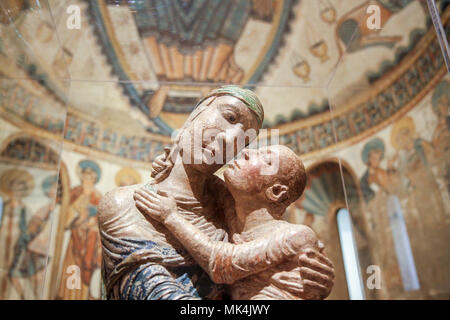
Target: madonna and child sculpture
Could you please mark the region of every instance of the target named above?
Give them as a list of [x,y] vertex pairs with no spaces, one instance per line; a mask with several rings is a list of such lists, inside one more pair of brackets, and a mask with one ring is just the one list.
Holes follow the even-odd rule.
[[[324,246],[309,227],[284,222],[281,218],[286,208],[300,197],[306,185],[306,172],[301,160],[289,148],[278,145],[257,149],[243,148],[255,138],[263,122],[264,112],[260,101],[252,91],[235,86],[225,86],[212,91],[200,101],[177,135],[174,144],[153,162],[151,180],[143,184],[117,188],[107,193],[100,202],[98,220],[102,243],[102,273],[107,299],[153,300],[222,299],[325,299],[333,287],[334,271],[332,263],[325,255]],[[213,174],[229,161],[228,167],[224,172],[224,181]],[[239,159],[229,162],[239,154]],[[246,133],[253,130],[255,136]]]

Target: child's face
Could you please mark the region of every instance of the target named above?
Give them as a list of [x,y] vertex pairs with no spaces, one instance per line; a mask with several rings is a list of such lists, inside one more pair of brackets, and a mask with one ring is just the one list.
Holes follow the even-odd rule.
[[[229,190],[233,193],[233,191],[241,192],[249,195],[258,193],[265,188],[270,186],[280,180],[284,180],[286,174],[286,170],[293,164],[290,162],[296,159],[291,158],[296,155],[289,149],[282,146],[277,145],[265,148],[257,149],[243,149],[241,158],[232,162],[224,172],[224,178]],[[274,173],[268,176],[267,172]]]

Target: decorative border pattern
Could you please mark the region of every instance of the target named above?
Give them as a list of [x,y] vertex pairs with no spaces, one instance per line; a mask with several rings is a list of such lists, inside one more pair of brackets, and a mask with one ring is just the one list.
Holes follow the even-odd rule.
[[[129,97],[132,104],[136,106],[147,116],[150,114],[150,110],[132,82],[132,74],[129,70],[128,64],[114,34],[107,8],[104,0],[89,1],[89,8],[90,16],[94,25],[103,52],[107,58],[114,71],[121,81],[124,93]],[[249,85],[257,83],[275,57],[281,44],[282,46],[283,36],[288,26],[289,21],[292,16],[292,8],[299,0],[277,0],[273,26],[266,44],[250,70],[246,74],[242,83],[244,85]],[[151,119],[160,130],[160,134],[170,135],[172,128],[159,117]],[[169,109],[173,109],[173,107],[164,105],[163,110]],[[148,128],[149,132],[155,128]],[[192,89],[197,88],[193,85]]]
[[[285,144],[299,154],[307,158],[341,147],[353,144],[382,129],[409,111],[445,76],[447,72],[435,31],[431,28],[418,44],[398,66],[372,85],[374,89],[353,98],[349,105],[337,110],[303,120],[276,127],[281,131],[280,143]],[[443,16],[446,32],[450,34],[450,26],[448,22],[450,15],[450,10],[447,10]]]
[[26,131],[31,135],[59,141],[64,135],[64,142],[82,148],[82,153],[91,153],[95,151],[122,159],[128,159],[147,163],[152,161],[156,155],[162,152],[164,146],[170,143],[170,137],[159,136],[150,134],[140,136],[124,132],[117,128],[107,127],[96,119],[92,119],[70,108],[66,114],[64,106],[55,100],[36,95],[22,86],[19,81],[8,79],[0,79],[0,116],[10,122]]
[[[337,148],[356,143],[389,125],[414,107],[447,73],[435,31],[431,28],[417,45],[399,65],[373,84],[371,90],[363,92],[359,96],[355,96],[349,104],[337,110],[279,126],[281,143],[286,145],[306,159]],[[162,150],[164,146],[170,144],[170,137],[153,134],[139,136],[124,132],[118,128],[108,127],[96,119],[91,119],[69,107],[65,121],[64,114],[55,115],[49,111],[64,110],[63,105],[56,101],[40,97],[9,79],[0,80],[0,116],[36,136],[59,140],[62,136],[63,127],[65,144],[78,152],[95,155],[101,158],[122,162],[133,162],[140,165],[151,162]],[[450,34],[450,10],[447,9],[442,19],[445,26],[446,32]]]

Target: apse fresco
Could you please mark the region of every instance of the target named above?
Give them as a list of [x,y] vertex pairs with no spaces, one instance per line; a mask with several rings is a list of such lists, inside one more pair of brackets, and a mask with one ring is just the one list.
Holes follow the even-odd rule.
[[[54,242],[51,227],[60,206],[63,189],[54,166],[46,166],[42,163],[32,166],[27,165],[21,166],[13,161],[18,159],[10,156],[4,157],[0,166],[0,188],[3,206],[2,210],[0,230],[1,252],[1,287],[2,299],[42,299],[44,293],[45,273],[48,260],[51,259]],[[19,142],[15,140],[12,144]]]
[[[450,78],[447,74],[416,107],[384,129],[354,145],[331,153],[321,161],[313,160],[309,168],[309,183],[303,196],[286,214],[286,220],[311,226],[327,240],[329,248],[338,241],[336,231],[332,232],[336,222],[332,213],[336,207],[349,207],[353,218],[361,266],[380,265],[384,284],[378,293],[383,299],[408,298],[446,298],[449,286],[447,276],[449,270],[441,265],[449,262],[448,245],[444,240],[450,235],[450,207],[448,187],[448,158],[445,154],[450,140],[444,136],[449,134],[448,120],[447,116]],[[336,160],[341,161],[345,189],[333,187],[341,178]],[[341,267],[339,257],[335,257],[336,271]],[[373,292],[368,291],[366,295],[373,298]]]
[[[308,184],[302,197],[286,211],[285,220],[311,226],[325,243],[327,253],[335,264],[337,277],[330,299],[349,299],[336,220],[337,209],[348,208],[352,218],[363,282],[369,279],[368,266],[379,265],[382,280],[380,289],[365,289],[366,299],[448,299],[450,295],[448,241],[450,234],[450,120],[449,116],[450,80],[426,2],[422,0],[150,0],[128,1],[98,0],[89,1],[69,0],[9,0],[0,2],[0,299],[101,299],[100,247],[96,216],[100,197],[111,189],[146,182],[150,177],[151,163],[171,142],[172,136],[182,125],[201,97],[222,84],[236,84],[254,90],[265,108],[264,129],[279,129],[279,143],[295,150],[308,169]],[[450,33],[450,9],[447,1],[441,0],[437,4],[446,34]],[[373,4],[380,9],[380,29],[369,29],[367,8]]]

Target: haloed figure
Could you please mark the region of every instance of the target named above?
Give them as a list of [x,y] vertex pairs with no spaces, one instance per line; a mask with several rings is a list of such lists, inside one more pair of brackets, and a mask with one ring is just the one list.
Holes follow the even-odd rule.
[[[81,181],[81,185],[76,187],[71,190],[71,197],[68,217],[65,225],[70,235],[65,257],[62,271],[63,275],[60,285],[59,298],[64,299],[89,299],[94,298],[90,291],[90,287],[94,272],[100,268],[101,262],[100,244],[97,223],[97,208],[101,195],[95,188],[95,184],[99,181],[101,174],[100,167],[94,161],[88,160],[82,160],[78,166],[78,174]],[[71,275],[67,273],[71,266],[79,267],[81,279],[81,286],[80,290],[76,290],[66,287],[67,277]]]
[[26,286],[22,285],[23,279],[30,283],[34,299],[42,299],[41,295],[43,287],[44,274],[44,270],[46,266],[49,252],[48,247],[50,236],[50,217],[54,207],[54,201],[57,201],[57,184],[58,178],[55,174],[44,179],[42,186],[43,192],[49,199],[49,203],[40,209],[27,221],[25,217],[21,216],[19,222],[20,234],[14,249],[14,256],[12,264],[9,270],[9,275],[16,290],[21,298],[25,299]]
[[403,186],[414,196],[409,198],[414,201],[418,214],[431,221],[440,223],[445,211],[441,195],[433,174],[431,170],[431,165],[434,159],[434,152],[432,144],[425,140],[416,136],[415,125],[413,119],[407,116],[398,121],[393,127],[391,133],[391,143],[398,151],[398,169],[402,178]]
[[116,186],[121,187],[138,184],[141,183],[142,179],[141,175],[135,169],[126,167],[119,170],[115,176],[115,180]]
[[444,179],[449,195],[450,193],[450,117],[449,113],[450,99],[450,83],[446,80],[438,84],[436,87],[432,97],[432,108],[438,119],[438,123],[433,133],[432,142],[437,160],[438,170],[438,177]]
[[402,189],[399,185],[398,175],[393,167],[393,161],[388,161],[387,170],[383,169],[381,165],[385,155],[385,144],[383,140],[379,138],[374,138],[364,145],[362,156],[363,162],[367,165],[367,169],[361,180],[361,186],[368,210],[368,219],[372,228],[371,232],[373,245],[377,248],[374,252],[376,263],[380,265],[382,270],[385,283],[383,290],[385,295],[394,294],[396,290],[402,290],[402,281],[397,262],[393,237],[387,207],[388,199],[393,196],[399,196],[403,194]]
[[415,227],[415,236],[411,238],[412,246],[416,251],[415,255],[422,286],[426,292],[428,286],[435,291],[446,290],[444,286],[448,286],[448,274],[444,274],[438,269],[429,268],[430,266],[439,265],[448,254],[448,246],[441,241],[442,237],[448,237],[450,229],[445,219],[445,209],[440,190],[433,173],[432,166],[434,159],[434,151],[431,143],[421,138],[416,136],[414,120],[408,116],[395,123],[391,132],[391,143],[398,151],[398,162],[397,169],[402,180],[403,186],[408,193],[406,222]]
[[[28,172],[21,169],[10,169],[3,172],[0,178],[0,189],[5,200],[3,210],[2,220],[0,226],[0,270],[1,274],[0,283],[0,298],[5,299],[16,298],[12,291],[13,283],[17,284],[16,277],[26,275],[27,271],[21,272],[18,267],[26,268],[26,265],[21,265],[21,263],[26,262],[21,256],[21,249],[26,247],[28,243],[27,235],[28,231],[27,228],[28,222],[31,216],[29,209],[24,203],[24,199],[30,195],[34,188],[34,177]],[[23,291],[16,285],[15,287],[20,298],[23,298]]]

